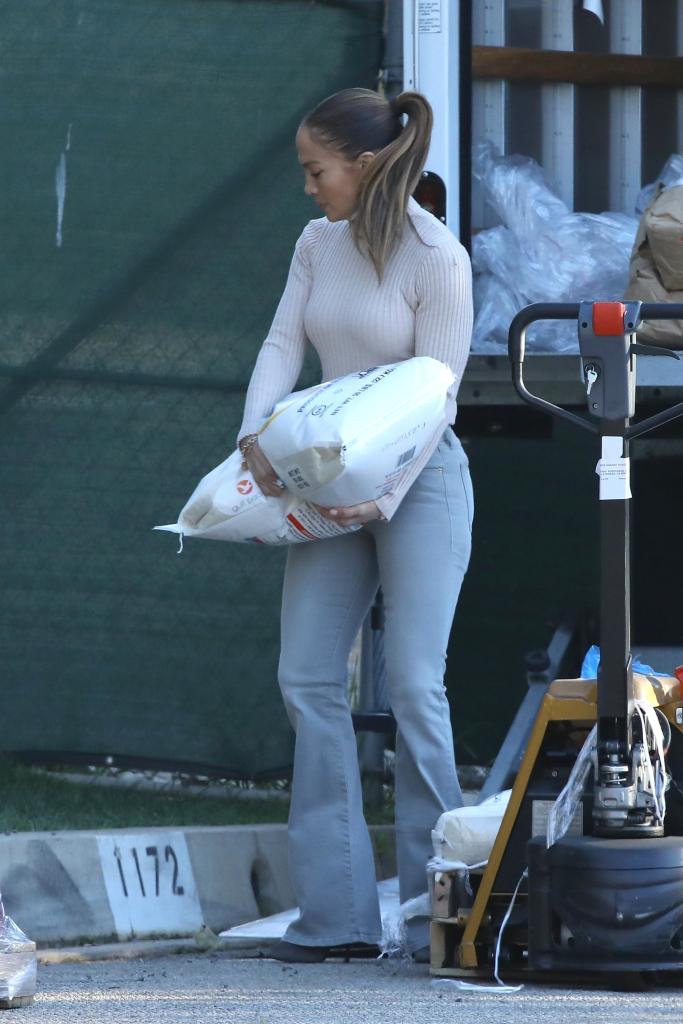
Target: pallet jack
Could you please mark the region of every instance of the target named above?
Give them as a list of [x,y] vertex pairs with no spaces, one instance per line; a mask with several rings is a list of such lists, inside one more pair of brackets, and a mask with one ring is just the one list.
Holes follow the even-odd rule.
[[[494,846],[483,874],[453,881],[449,917],[432,925],[432,974],[489,973],[494,960],[517,976],[539,972],[639,972],[683,971],[683,684],[675,678],[634,674],[630,646],[630,582],[629,549],[630,482],[629,441],[683,414],[683,402],[634,423],[637,354],[679,358],[674,351],[638,343],[637,330],[644,320],[683,319],[683,305],[630,302],[534,304],[518,312],[509,329],[509,352],[515,389],[524,401],[600,438],[600,630],[601,658],[596,680],[555,680],[548,688],[536,717]],[[576,320],[589,417],[561,408],[528,391],[523,378],[526,333],[531,324],[544,320]],[[548,846],[545,823],[593,726],[596,730],[583,791],[579,791],[577,813],[566,833]],[[662,793],[668,788],[666,818]]]

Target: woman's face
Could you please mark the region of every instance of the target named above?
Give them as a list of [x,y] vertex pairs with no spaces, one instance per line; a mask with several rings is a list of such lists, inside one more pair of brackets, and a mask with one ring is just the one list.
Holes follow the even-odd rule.
[[305,172],[305,192],[315,200],[330,221],[348,220],[354,212],[357,201],[360,179],[365,168],[374,155],[370,152],[364,153],[351,162],[338,152],[317,143],[306,128],[300,128],[296,137],[296,145],[299,161]]

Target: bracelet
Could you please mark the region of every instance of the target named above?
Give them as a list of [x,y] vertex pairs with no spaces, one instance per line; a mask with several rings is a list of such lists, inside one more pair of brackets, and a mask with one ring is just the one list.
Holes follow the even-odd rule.
[[248,434],[241,438],[238,444],[238,448],[244,458],[258,441],[258,434]]

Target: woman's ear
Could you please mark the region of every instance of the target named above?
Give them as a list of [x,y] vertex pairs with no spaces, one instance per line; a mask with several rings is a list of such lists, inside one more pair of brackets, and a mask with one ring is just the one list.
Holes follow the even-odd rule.
[[357,158],[358,165],[363,172],[374,158],[376,154],[370,151],[362,152]]

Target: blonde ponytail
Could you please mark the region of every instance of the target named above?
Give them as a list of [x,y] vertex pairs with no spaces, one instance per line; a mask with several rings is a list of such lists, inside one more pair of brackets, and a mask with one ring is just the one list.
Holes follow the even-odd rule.
[[357,207],[350,225],[356,243],[361,250],[367,252],[381,280],[388,260],[402,232],[406,218],[407,203],[418,182],[428,154],[433,118],[431,107],[425,97],[415,92],[405,92],[390,101],[369,89],[347,89],[326,99],[302,121],[302,125],[321,143],[339,152],[349,160],[355,160],[361,153],[372,152],[375,156],[369,163],[360,181]]

